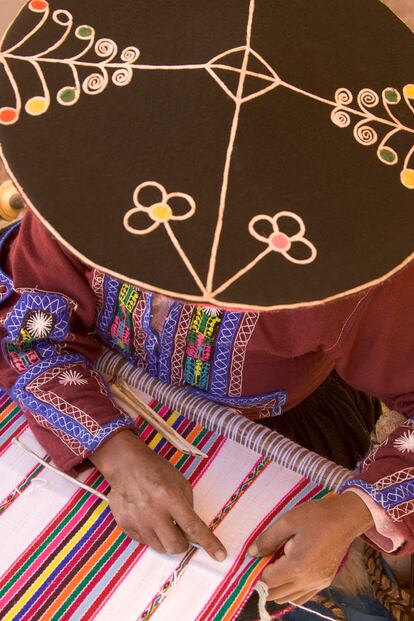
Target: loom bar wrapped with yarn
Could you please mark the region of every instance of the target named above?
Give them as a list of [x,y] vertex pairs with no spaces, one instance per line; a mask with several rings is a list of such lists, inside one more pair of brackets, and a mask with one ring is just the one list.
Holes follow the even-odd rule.
[[208,401],[186,389],[176,386],[164,384],[141,369],[133,366],[116,354],[108,351],[99,360],[98,367],[101,372],[112,378],[119,377],[126,381],[129,386],[142,394],[149,395],[177,410],[186,417],[215,433],[225,436],[277,463],[334,491],[338,490],[341,485],[353,475],[348,470],[302,447],[281,435],[263,426],[249,420],[231,408]]

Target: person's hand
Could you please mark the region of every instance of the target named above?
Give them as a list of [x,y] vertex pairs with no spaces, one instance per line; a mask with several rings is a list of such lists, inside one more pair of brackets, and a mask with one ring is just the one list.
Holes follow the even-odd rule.
[[262,575],[262,579],[270,589],[268,599],[281,604],[290,602],[301,605],[310,600],[317,593],[331,584],[353,540],[373,526],[373,518],[363,500],[353,493],[348,492],[342,495],[305,503],[286,513],[264,532],[249,549],[251,556],[271,556],[285,544],[282,556],[267,566]]
[[226,551],[222,544],[193,510],[192,488],[179,472],[164,459],[153,452],[131,431],[125,430],[115,435],[90,456],[90,459],[112,486],[108,497],[110,506],[118,526],[132,538],[151,547],[157,551],[176,554],[185,552],[191,543],[199,544],[215,559],[221,561],[226,558]]

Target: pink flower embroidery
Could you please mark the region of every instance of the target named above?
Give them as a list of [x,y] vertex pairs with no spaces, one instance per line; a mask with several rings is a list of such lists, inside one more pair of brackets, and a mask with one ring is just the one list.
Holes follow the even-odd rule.
[[[168,193],[164,186],[156,182],[143,182],[134,190],[133,201],[136,206],[128,211],[124,217],[124,226],[130,233],[138,235],[144,235],[150,233],[156,229],[162,224],[166,224],[170,221],[176,221],[185,220],[191,217],[195,213],[196,207],[194,199],[187,194],[179,192]],[[147,214],[153,223],[143,228],[138,228],[130,224],[131,218],[141,212]],[[141,203],[140,196],[147,187],[159,194],[159,199],[149,205],[145,205]],[[173,199],[180,199],[187,204],[187,209],[182,215],[174,214],[173,207],[170,202]]]
[[[288,260],[294,263],[301,264],[307,264],[313,262],[317,255],[317,251],[315,247],[309,240],[304,237],[306,230],[303,220],[299,216],[292,212],[286,211],[281,211],[272,217],[263,214],[254,217],[249,224],[249,231],[251,235],[260,241],[268,244],[270,250],[280,253]],[[299,231],[292,235],[288,235],[280,230],[278,222],[282,218],[289,218],[295,221],[299,226]],[[298,243],[306,245],[310,251],[310,255],[303,259],[296,258],[289,253],[294,243]],[[270,223],[272,229],[269,235],[263,235],[258,229],[257,224],[266,222]]]

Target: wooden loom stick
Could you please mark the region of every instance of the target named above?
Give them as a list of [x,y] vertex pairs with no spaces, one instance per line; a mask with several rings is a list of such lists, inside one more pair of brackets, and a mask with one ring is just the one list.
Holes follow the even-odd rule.
[[103,494],[97,490],[89,486],[60,470],[49,463],[39,456],[36,452],[31,449],[24,443],[20,440],[14,437],[11,442],[29,454],[46,468],[50,470],[69,481],[75,484],[85,490],[93,494],[108,503],[109,501],[106,495]]
[[177,449],[186,454],[202,458],[207,458],[206,454],[190,443],[186,440],[166,422],[131,390],[122,379],[117,379],[114,383],[110,384],[110,388],[113,394],[127,409],[131,408],[136,415],[138,414],[158,431]]
[[143,370],[132,365],[119,355],[107,350],[97,362],[97,369],[102,373],[125,381],[130,389],[142,392],[173,408],[189,419],[214,433],[224,436],[260,453],[274,462],[303,476],[333,491],[337,491],[345,481],[354,476],[352,472],[302,447],[296,443],[257,423],[249,420],[228,406],[217,404],[195,394],[185,388],[166,384],[151,376]]

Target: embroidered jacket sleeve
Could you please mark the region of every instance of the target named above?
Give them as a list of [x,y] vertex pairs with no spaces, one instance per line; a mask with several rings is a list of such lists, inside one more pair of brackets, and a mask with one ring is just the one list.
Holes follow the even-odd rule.
[[5,388],[23,409],[34,433],[59,467],[68,471],[81,462],[113,434],[125,428],[133,428],[133,422],[114,402],[103,379],[93,366],[101,351],[101,345],[94,336],[96,301],[88,280],[88,270],[58,244],[33,215],[28,212],[18,230],[14,229],[4,241],[1,253],[0,291],[0,318],[2,346],[0,369],[0,385]]
[[344,490],[351,489],[366,493],[384,510],[406,541],[397,552],[406,554],[414,552],[414,312],[414,261],[410,262],[405,268],[382,284],[374,287],[362,295],[343,325],[338,338],[334,344],[326,348],[326,352],[334,359],[337,371],[349,384],[381,399],[390,409],[398,411],[406,417],[406,421],[387,437],[385,441],[366,458],[358,475],[344,486]]

